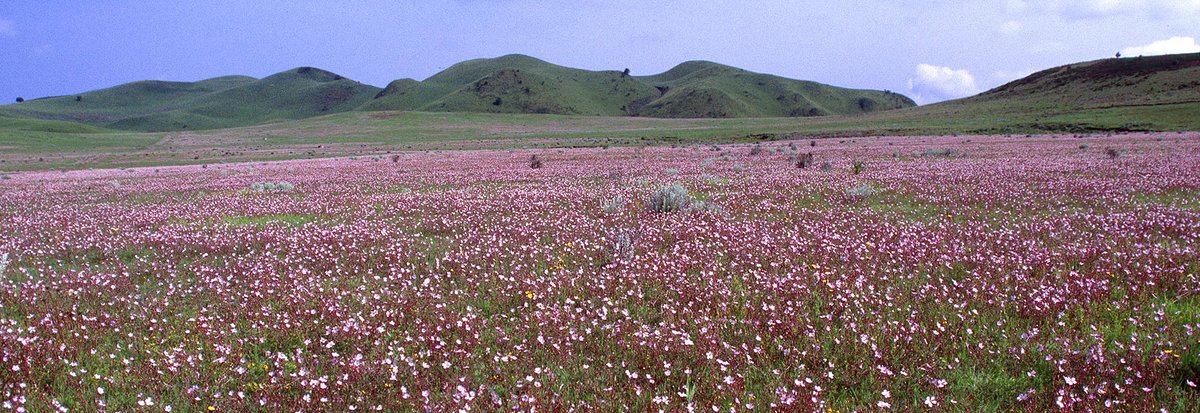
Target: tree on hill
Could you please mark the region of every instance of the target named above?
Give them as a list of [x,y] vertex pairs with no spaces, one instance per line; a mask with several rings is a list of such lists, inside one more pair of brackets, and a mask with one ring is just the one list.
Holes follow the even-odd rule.
[[22,97],[17,97],[16,100],[17,103],[21,103],[24,102],[24,98]]

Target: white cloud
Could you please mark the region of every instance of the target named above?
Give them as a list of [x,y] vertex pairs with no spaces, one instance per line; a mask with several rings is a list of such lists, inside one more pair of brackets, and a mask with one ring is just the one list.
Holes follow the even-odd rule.
[[1200,46],[1193,37],[1172,37],[1168,39],[1156,41],[1146,45],[1129,47],[1121,50],[1120,53],[1124,56],[1130,57],[1135,56],[1148,56],[1172,54],[1187,53],[1195,53],[1200,52]]
[[999,30],[1002,34],[1009,35],[1014,35],[1020,32],[1023,28],[1023,24],[1019,21],[1012,20],[1006,22],[1001,25]]
[[16,25],[13,21],[2,18],[0,18],[0,37],[12,37],[17,35]]
[[916,77],[909,79],[908,86],[915,100],[920,104],[931,103],[944,100],[964,97],[979,93],[974,76],[968,71],[964,69],[956,69],[926,64],[919,64],[916,68]]

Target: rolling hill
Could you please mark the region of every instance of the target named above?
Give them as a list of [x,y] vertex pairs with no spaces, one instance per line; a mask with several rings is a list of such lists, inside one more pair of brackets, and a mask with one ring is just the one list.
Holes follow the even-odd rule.
[[0,111],[19,116],[50,120],[63,120],[116,129],[140,131],[168,131],[223,128],[259,124],[274,121],[301,119],[318,115],[353,110],[372,98],[381,89],[353,81],[321,69],[302,67],[259,79],[242,76],[229,76],[194,82],[142,81],[77,95],[37,99],[18,104],[0,107]]
[[559,66],[523,55],[508,55],[491,59],[476,59],[457,64],[423,81],[404,79],[394,81],[372,101],[363,106],[363,111],[394,110],[454,112],[534,113],[610,116],[637,116],[671,118],[795,117],[870,112],[914,106],[913,102],[904,96],[886,92],[847,89],[751,72],[710,62],[698,61],[686,62],[662,74],[650,76],[630,76],[626,71],[590,71]]
[[1000,101],[1029,102],[1047,102],[1069,107],[1106,107],[1200,102],[1200,53],[1098,60],[1067,65],[1040,71],[1026,77],[1000,86],[979,95],[947,103],[953,105]]

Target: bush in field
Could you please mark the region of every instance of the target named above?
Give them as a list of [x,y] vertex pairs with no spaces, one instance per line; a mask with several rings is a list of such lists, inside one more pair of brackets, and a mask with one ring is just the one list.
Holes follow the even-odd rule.
[[1119,157],[1120,155],[1120,151],[1115,148],[1109,147],[1105,149],[1105,154],[1111,159],[1115,159]]
[[928,157],[951,157],[956,155],[957,151],[951,149],[939,148],[930,148],[920,153],[921,156]]
[[0,254],[0,274],[3,274],[4,270],[5,270],[8,264],[8,253],[2,253],[4,254]]
[[796,168],[801,169],[805,169],[810,166],[811,166],[814,161],[814,155],[810,152],[811,153],[802,154],[791,157],[790,163],[794,164]]
[[634,245],[633,239],[629,232],[622,231],[616,234],[610,244],[608,250],[609,259],[613,261],[620,259],[627,260],[631,260],[635,257],[636,251]]
[[719,205],[712,202],[704,201],[694,201],[686,206],[685,209],[688,212],[704,212],[720,214],[724,214],[724,209]]
[[616,213],[623,209],[625,205],[626,201],[623,197],[618,196],[603,202],[601,206],[603,210],[607,213]]
[[864,162],[860,161],[854,161],[851,168],[852,173],[856,175],[860,174],[865,171],[866,166]]
[[649,196],[646,202],[647,209],[656,213],[666,213],[682,211],[692,202],[692,198],[686,189],[682,186],[678,184],[674,184],[659,189]]
[[833,170],[833,166],[831,162],[825,161],[827,162],[823,162],[820,166],[820,170],[823,172],[828,172],[832,170]]
[[283,192],[292,190],[296,187],[292,183],[284,181],[279,182],[258,182],[251,185],[249,190],[253,192],[274,192],[278,191]]
[[530,156],[530,168],[534,169],[538,169],[542,167],[543,163],[541,159],[535,154]]
[[749,153],[749,155],[754,156],[760,155],[764,153],[764,151],[761,145],[757,144],[755,144],[751,149]]
[[868,197],[874,195],[878,191],[870,185],[865,183],[863,183],[849,189],[847,189],[845,193],[852,198],[859,199]]

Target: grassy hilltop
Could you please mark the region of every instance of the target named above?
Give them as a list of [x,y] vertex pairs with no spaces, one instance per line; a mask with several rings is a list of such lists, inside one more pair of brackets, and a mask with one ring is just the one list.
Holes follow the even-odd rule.
[[380,89],[344,78],[336,74],[315,68],[304,67],[283,72],[261,79],[239,76],[229,76],[194,82],[143,81],[76,95],[38,99],[0,108],[2,112],[36,118],[71,121],[109,128],[137,131],[165,131],[225,128],[313,117],[318,115],[352,110],[373,97]]
[[817,83],[755,73],[732,67],[704,61],[685,62],[664,73],[651,76],[632,76],[622,71],[590,71],[558,66],[524,55],[510,55],[492,59],[479,59],[462,62],[422,82],[406,78],[392,82],[376,99],[364,105],[363,110],[387,110],[567,114],[605,116],[634,116],[674,118],[794,117],[861,113],[914,106],[908,98],[887,92],[845,89]]
[[469,60],[455,65],[423,81],[398,79],[383,89],[365,85],[324,70],[305,67],[282,72],[260,80],[243,76],[229,76],[197,82],[143,81],[76,95],[37,99],[15,105],[0,106],[0,112],[41,119],[72,121],[107,128],[135,131],[178,131],[228,128],[299,119],[351,111],[397,111],[519,113],[606,116],[636,116],[673,118],[795,117],[862,113],[913,106],[911,99],[888,92],[847,89],[752,72],[708,62],[688,62],[660,75],[636,77],[622,71],[590,71],[559,66],[523,55],[510,55],[497,58]]

